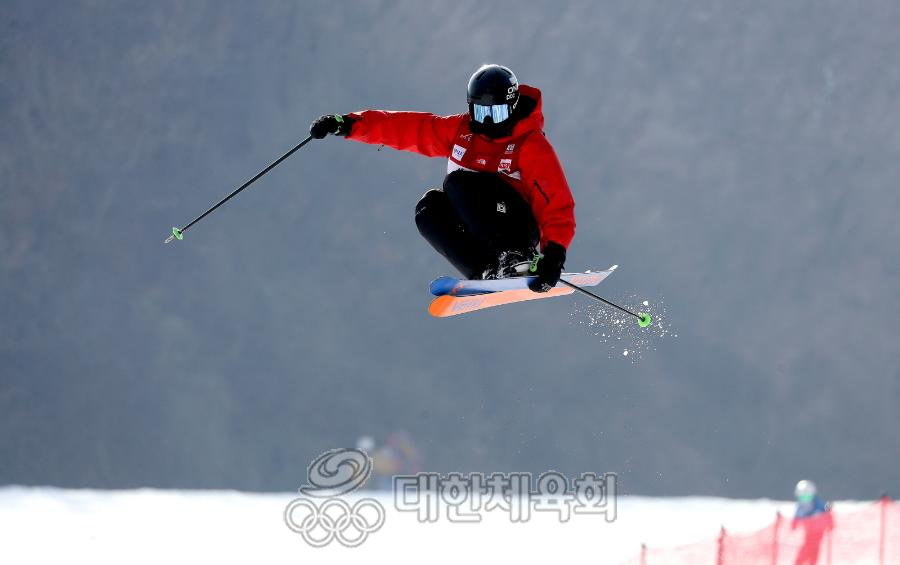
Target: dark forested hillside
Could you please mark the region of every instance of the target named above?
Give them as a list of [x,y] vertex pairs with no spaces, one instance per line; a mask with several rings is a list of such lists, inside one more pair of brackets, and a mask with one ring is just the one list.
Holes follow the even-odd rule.
[[[632,2],[211,2],[11,2],[0,18],[0,483],[106,487],[143,486],[291,490],[302,484],[309,461],[325,450],[405,429],[415,438],[429,471],[617,471],[623,493],[785,497],[799,475],[811,475],[834,497],[872,497],[895,486],[900,455],[900,333],[894,320],[900,312],[900,205],[899,4],[890,1]],[[428,281],[450,269],[418,236],[411,216],[418,196],[441,181],[446,163],[333,138],[309,145],[173,245],[161,244],[173,224],[183,224],[303,138],[316,115],[370,108],[462,113],[467,78],[483,62],[501,62],[543,92],[547,134],[560,156],[577,201],[578,231],[566,265],[572,270],[621,265],[600,290],[617,301],[663,303],[672,334],[653,338],[639,359],[622,356],[623,346],[580,324],[589,305],[580,298],[553,299],[450,320],[427,318]]]

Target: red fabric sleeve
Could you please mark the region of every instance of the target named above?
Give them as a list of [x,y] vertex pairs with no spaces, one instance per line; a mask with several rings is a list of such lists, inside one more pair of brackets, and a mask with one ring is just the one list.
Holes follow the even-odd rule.
[[528,137],[521,148],[520,165],[524,185],[531,195],[531,206],[541,230],[541,249],[549,241],[553,241],[567,248],[573,239],[575,231],[574,200],[561,165],[552,147],[541,131]]
[[386,145],[395,149],[413,152],[430,157],[448,157],[458,128],[466,116],[462,114],[444,117],[422,112],[403,112],[372,110],[351,113],[355,119],[350,134],[347,139],[370,144]]

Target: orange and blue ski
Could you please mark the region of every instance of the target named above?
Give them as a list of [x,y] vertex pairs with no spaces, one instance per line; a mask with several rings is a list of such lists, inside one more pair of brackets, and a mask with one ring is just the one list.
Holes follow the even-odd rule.
[[[575,289],[562,283],[545,293],[536,293],[527,288],[527,283],[534,277],[521,277],[505,279],[480,281],[453,279],[446,276],[432,282],[432,292],[447,291],[433,299],[429,307],[429,313],[436,317],[448,317],[512,303],[543,299],[572,294]],[[564,274],[562,279],[579,286],[596,286],[616,269],[615,265],[606,270],[593,272]]]
[[[501,279],[483,280],[471,280],[448,277],[441,277],[433,281],[430,286],[431,293],[435,296],[465,296],[525,289],[534,278],[533,276],[524,276]],[[596,286],[617,268],[616,264],[605,270],[581,273],[564,273],[561,279],[580,286]],[[558,283],[557,288],[564,287],[563,283]]]
[[536,293],[527,288],[461,296],[445,295],[436,297],[429,306],[429,313],[435,317],[447,317],[512,303],[549,298],[570,294],[574,292],[573,288],[563,287],[556,287],[545,293]]

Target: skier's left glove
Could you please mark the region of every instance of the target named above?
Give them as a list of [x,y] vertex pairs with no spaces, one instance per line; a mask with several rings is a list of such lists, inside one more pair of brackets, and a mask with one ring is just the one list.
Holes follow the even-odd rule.
[[543,254],[533,266],[530,274],[536,275],[535,279],[529,283],[529,287],[532,291],[540,293],[546,292],[555,287],[560,278],[566,257],[566,249],[562,245],[551,241],[544,245]]
[[313,122],[310,127],[310,135],[316,139],[323,139],[329,134],[341,136],[347,136],[350,132],[355,118],[349,115],[323,115]]

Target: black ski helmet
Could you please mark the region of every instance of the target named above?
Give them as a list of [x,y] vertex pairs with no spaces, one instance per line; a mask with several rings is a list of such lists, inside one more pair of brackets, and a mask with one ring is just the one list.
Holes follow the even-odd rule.
[[514,123],[513,113],[519,103],[519,85],[516,76],[509,68],[494,64],[486,64],[475,71],[468,82],[467,97],[472,131],[490,137],[503,137],[511,134]]

